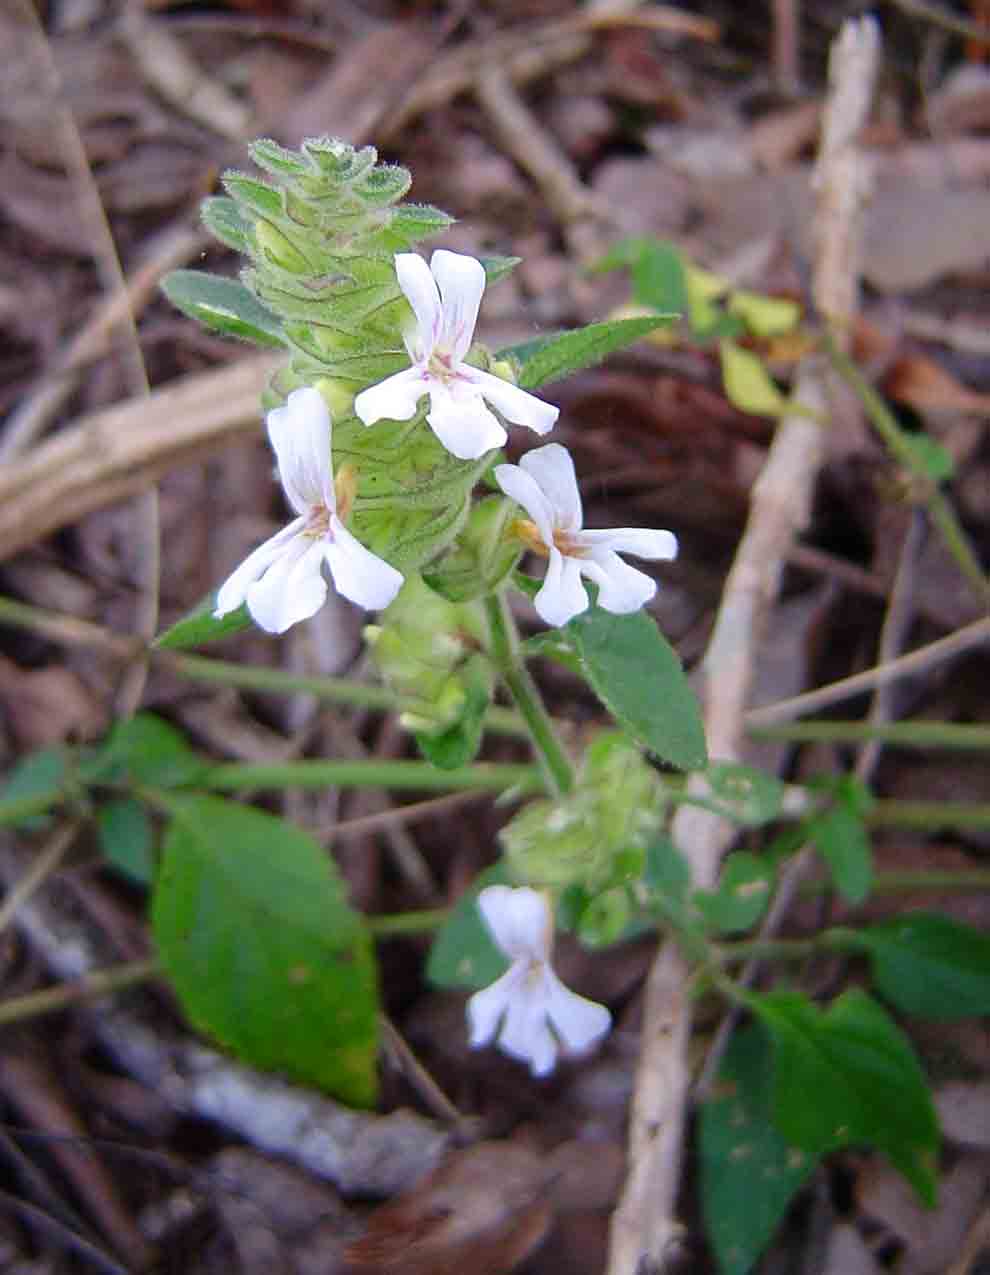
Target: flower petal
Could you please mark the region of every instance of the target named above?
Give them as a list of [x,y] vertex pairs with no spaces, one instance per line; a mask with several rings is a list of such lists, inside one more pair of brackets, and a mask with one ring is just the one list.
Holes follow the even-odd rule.
[[331,417],[323,397],[314,387],[302,387],[291,392],[284,407],[274,409],[267,414],[267,427],[270,441],[276,455],[280,479],[289,502],[297,514],[307,514],[315,504],[334,508],[331,451]]
[[549,908],[546,898],[541,892],[528,887],[512,887],[501,885],[487,886],[478,893],[477,906],[486,925],[500,950],[511,960],[545,961],[548,957],[552,929]]
[[[404,253],[395,255],[395,265],[399,286],[409,302],[416,316],[418,340],[413,361],[424,362],[429,360],[440,338],[444,318],[440,294],[430,268],[422,257],[415,253]],[[393,419],[407,419],[407,417],[396,417]]]
[[544,972],[544,984],[546,1000],[546,1012],[552,1026],[568,1050],[574,1052],[584,1051],[607,1033],[611,1024],[611,1014],[606,1007],[580,996],[566,987],[548,966]]
[[440,249],[432,254],[430,269],[439,289],[442,306],[442,325],[436,346],[445,353],[450,353],[454,365],[461,362],[471,346],[481,300],[486,286],[486,275],[482,263],[474,257]]
[[529,451],[521,458],[520,465],[537,483],[555,512],[554,522],[556,526],[572,532],[580,529],[583,521],[582,505],[573,460],[568,450],[559,444],[552,443]]
[[330,535],[323,540],[323,552],[333,578],[337,592],[367,610],[381,610],[395,598],[405,579],[401,573],[364,546],[334,515],[330,521]]
[[559,409],[517,386],[490,373],[472,369],[472,380],[484,397],[510,422],[529,427],[539,434],[545,434],[552,429],[559,415]]
[[433,380],[430,387],[431,408],[426,417],[428,423],[445,448],[460,460],[477,459],[489,451],[502,446],[506,440],[506,432],[495,416],[486,408],[480,397],[459,395],[456,399],[446,387]]
[[546,496],[535,479],[520,466],[502,463],[494,468],[494,476],[504,493],[524,508],[535,524],[545,545],[549,548],[553,544],[554,510]]
[[602,549],[623,553],[630,553],[647,560],[673,560],[678,554],[678,541],[671,531],[634,528],[615,528],[617,529],[583,531],[579,536],[580,543],[595,551],[594,556],[598,557]]
[[218,591],[213,616],[218,619],[238,609],[246,601],[248,589],[288,548],[290,544],[298,535],[305,523],[305,519],[298,518],[259,546],[234,570]]
[[565,557],[554,547],[551,548],[546,576],[543,586],[534,598],[534,605],[538,613],[545,622],[553,626],[562,626],[575,616],[584,612],[589,606],[589,597],[580,577],[584,565],[572,558]]
[[503,1025],[498,1037],[498,1047],[508,1055],[529,1064],[534,1075],[545,1075],[552,1071],[557,1055],[557,1044],[549,1029],[544,971],[537,971],[529,968],[508,1000]]
[[470,1044],[473,1049],[489,1044],[495,1038],[500,1022],[526,973],[525,965],[520,963],[510,967],[508,971],[492,984],[471,996],[466,1005]]
[[598,606],[615,614],[626,614],[637,610],[653,598],[657,589],[657,583],[644,573],[628,565],[614,553],[607,553],[599,557],[580,561],[580,571],[599,586]]
[[420,399],[430,388],[429,378],[420,368],[414,366],[393,375],[359,393],[354,399],[354,412],[365,426],[370,426],[383,419],[394,420],[409,420],[415,414]]
[[328,587],[322,573],[323,552],[321,541],[300,536],[247,591],[247,606],[256,623],[268,632],[281,634],[293,625],[314,615],[326,601]]

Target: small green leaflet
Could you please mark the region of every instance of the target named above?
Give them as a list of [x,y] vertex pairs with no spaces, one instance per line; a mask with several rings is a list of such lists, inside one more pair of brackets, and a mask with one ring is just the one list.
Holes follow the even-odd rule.
[[378,1002],[374,949],[362,917],[346,904],[343,885],[328,855],[309,835],[285,821],[255,809],[208,795],[170,799],[171,819],[152,905],[152,925],[162,963],[191,1022],[255,1067],[280,1070],[356,1106],[371,1106],[375,1100]]
[[490,687],[482,674],[480,660],[477,670],[466,668],[461,672],[466,682],[466,693],[459,719],[438,735],[417,731],[415,738],[422,755],[439,769],[454,770],[473,762],[479,750],[483,734],[485,716],[491,700]]
[[850,989],[823,1011],[801,994],[783,991],[747,997],[750,1005],[774,1038],[774,1121],[786,1140],[811,1153],[823,1153],[850,1145],[869,1144],[884,1152],[928,1206],[934,1206],[937,1186],[936,1168],[939,1139],[937,1118],[923,1071],[909,1041],[880,1005],[859,989]]
[[216,605],[216,593],[211,593],[155,640],[154,646],[163,649],[180,649],[201,645],[226,637],[250,627],[253,622],[245,605],[219,619],[213,615]]
[[198,271],[176,270],[167,275],[161,286],[166,296],[181,311],[216,332],[270,347],[283,348],[286,343],[280,320],[258,301],[254,295],[239,281]]
[[631,269],[634,300],[639,304],[661,311],[674,312],[674,317],[686,314],[689,308],[684,259],[679,250],[671,243],[650,237],[628,237],[616,243],[605,256],[593,265],[592,270],[596,273],[627,267]]
[[134,883],[144,886],[150,885],[154,876],[154,835],[150,818],[141,803],[133,798],[125,797],[109,802],[98,810],[96,823],[101,852],[110,865]]
[[693,896],[693,903],[710,927],[718,932],[729,933],[748,930],[760,919],[769,902],[773,881],[773,870],[761,857],[746,851],[736,851],[727,858],[720,874],[717,889],[712,891],[698,889]]
[[663,760],[685,771],[704,767],[707,757],[703,728],[697,704],[678,657],[660,633],[653,619],[642,611],[618,616],[594,606],[561,629],[580,659],[584,673],[606,708],[635,739]]
[[701,1106],[699,1132],[702,1201],[706,1230],[722,1275],[745,1275],[753,1267],[775,1231],[791,1200],[813,1173],[820,1157],[789,1145],[773,1126],[768,1043],[762,1029],[755,1024],[733,1034],[720,1068],[714,1094]]
[[515,884],[503,860],[480,874],[471,887],[460,899],[437,934],[430,951],[426,972],[428,980],[435,986],[450,988],[480,988],[492,983],[508,969],[508,961],[496,946],[483,921],[477,906],[478,893],[487,886],[497,884]]
[[914,913],[858,931],[855,938],[866,950],[872,962],[874,980],[879,992],[902,1012],[936,1020],[950,1020],[973,1016],[990,1015],[990,935],[940,914]]
[[823,814],[810,820],[806,826],[808,836],[827,863],[839,893],[851,904],[859,904],[869,895],[873,881],[873,861],[870,840],[862,818],[850,803],[844,801],[840,798],[836,804]]
[[517,382],[522,388],[531,390],[547,383],[557,381],[572,373],[600,362],[609,355],[641,339],[649,333],[672,322],[676,316],[665,314],[600,322],[578,329],[545,337],[521,346],[501,351],[498,358],[515,358],[521,365]]
[[160,788],[171,788],[192,783],[208,769],[208,763],[191,749],[186,739],[176,728],[152,713],[139,713],[135,717],[116,723],[101,749],[87,759],[83,776],[87,782],[121,782],[127,778],[135,783]]
[[785,787],[779,780],[755,768],[741,764],[726,762],[711,762],[705,774],[710,790],[712,808],[725,813],[726,817],[746,826],[757,827],[772,821],[779,815],[783,805]]
[[28,828],[43,827],[49,816],[33,812],[56,803],[66,777],[66,755],[60,749],[42,749],[27,755],[14,766],[0,789],[0,806],[3,816],[0,823]]

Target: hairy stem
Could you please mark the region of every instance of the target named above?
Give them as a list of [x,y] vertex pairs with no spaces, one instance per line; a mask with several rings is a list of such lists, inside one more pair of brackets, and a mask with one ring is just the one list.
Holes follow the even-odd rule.
[[573,786],[573,768],[558,737],[535,684],[520,654],[516,628],[503,593],[488,596],[485,601],[490,637],[492,660],[527,726],[531,740],[544,770],[550,791],[558,796],[568,792]]

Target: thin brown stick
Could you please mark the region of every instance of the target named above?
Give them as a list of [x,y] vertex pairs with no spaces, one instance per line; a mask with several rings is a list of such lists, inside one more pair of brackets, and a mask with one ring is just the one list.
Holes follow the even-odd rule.
[[15,916],[19,907],[32,896],[56,869],[73,843],[79,831],[78,824],[70,823],[58,829],[48,840],[32,861],[31,866],[24,876],[10,888],[0,909],[0,934]]
[[259,398],[274,364],[272,355],[256,355],[229,367],[192,376],[151,393],[147,399],[133,399],[85,417],[13,464],[0,466],[0,561],[92,511],[124,500],[145,489],[171,467],[203,455],[250,427],[257,432]]
[[990,640],[990,618],[973,622],[945,637],[892,660],[812,691],[748,711],[745,718],[746,728],[791,721],[807,714],[909,675],[919,675]]
[[[687,963],[671,942],[662,947],[649,976],[644,999],[642,1038],[631,1117],[628,1180],[612,1223],[608,1275],[631,1275],[664,1269],[677,1249],[681,1228],[675,1219],[690,1082],[688,1056],[691,1022]],[[753,487],[749,520],[726,585],[703,668],[702,696],[710,755],[731,760],[739,755],[757,645],[791,544],[808,519],[815,480],[825,452],[821,427],[806,415],[782,419],[760,477]],[[865,186],[854,145],[872,94],[879,40],[875,22],[847,22],[832,51],[830,95],[824,118],[818,173],[818,233],[814,293],[818,309],[845,327],[855,311],[858,263],[857,218]],[[707,810],[685,806],[675,818],[672,836],[689,863],[695,885],[710,888],[716,879],[720,858],[734,836],[733,825]],[[794,398],[825,417],[828,406],[821,363],[809,363],[799,372]],[[704,790],[704,780],[695,778],[691,787]]]
[[[61,78],[48,39],[34,6],[21,0],[21,7],[34,23],[49,98],[50,118],[74,184],[105,292],[122,297],[121,329],[124,337],[123,348],[125,376],[131,395],[148,398],[150,387],[134,316],[129,306],[127,285],[106,214],[76,120],[64,101]],[[150,641],[158,626],[160,574],[160,531],[157,489],[150,485],[139,497],[133,509],[133,536],[137,549],[139,585],[134,629]],[[125,716],[132,714],[140,700],[147,674],[147,663],[141,658],[124,672],[119,694],[119,711]]]

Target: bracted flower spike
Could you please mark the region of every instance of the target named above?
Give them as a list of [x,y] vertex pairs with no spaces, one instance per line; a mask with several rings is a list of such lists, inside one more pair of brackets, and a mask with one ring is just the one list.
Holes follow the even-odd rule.
[[346,528],[338,515],[331,456],[331,416],[320,392],[308,386],[289,393],[286,406],[269,411],[266,424],[287,499],[298,517],[251,553],[219,589],[214,616],[219,619],[245,603],[257,624],[270,633],[283,633],[294,624],[315,614],[327,599],[328,587],[322,568],[327,566],[338,593],[365,609],[378,610],[388,606],[404,582],[401,573],[365,548]]
[[519,465],[504,464],[495,467],[494,474],[501,489],[528,512],[533,522],[521,520],[515,529],[531,548],[549,559],[545,582],[533,600],[537,611],[546,623],[559,627],[587,609],[590,601],[580,576],[585,576],[598,586],[598,606],[619,615],[637,610],[654,596],[657,586],[652,578],[623,562],[618,553],[628,553],[651,560],[671,560],[677,555],[677,539],[670,531],[629,528],[582,530],[582,507],[572,457],[560,444],[549,444],[524,454]]
[[395,263],[399,285],[414,310],[416,329],[404,336],[412,366],[357,394],[353,411],[367,427],[382,419],[409,420],[415,413],[422,396],[428,394],[431,402],[426,420],[446,449],[459,459],[474,459],[506,443],[506,430],[486,404],[490,404],[508,420],[544,434],[553,427],[560,410],[507,381],[464,363],[472,341],[486,279],[483,264],[473,257],[444,250],[434,251],[429,265],[416,253],[396,254]]
[[545,1076],[553,1070],[561,1046],[568,1053],[584,1053],[608,1032],[612,1017],[606,1007],[581,997],[564,986],[549,965],[552,942],[552,917],[547,897],[533,888],[496,885],[484,888],[478,895],[478,908],[498,947],[511,962],[509,970],[497,981],[471,997],[467,1005],[471,1047],[485,1046],[497,1037],[498,1048],[510,1056],[529,1065],[534,1076]]

